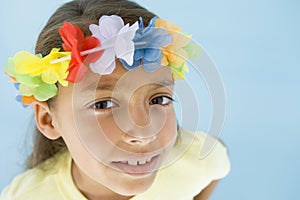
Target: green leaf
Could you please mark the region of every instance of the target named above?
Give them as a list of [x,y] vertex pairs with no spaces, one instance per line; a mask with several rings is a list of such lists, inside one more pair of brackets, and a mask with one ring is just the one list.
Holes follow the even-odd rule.
[[15,77],[18,82],[25,85],[29,87],[38,87],[41,83],[42,85],[42,81],[40,76],[34,76],[22,75],[16,74],[16,77]]
[[22,84],[20,84],[19,87],[19,92],[24,96],[32,96],[34,91],[34,87],[32,87]]
[[35,94],[33,94],[36,99],[40,101],[45,101],[57,95],[58,90],[57,86],[54,84],[52,84],[42,83],[39,87],[35,88],[34,93]]
[[189,59],[194,60],[198,59],[199,58],[202,51],[202,49],[200,45],[193,42],[190,42],[189,44],[184,47],[182,47],[187,53],[189,57]]

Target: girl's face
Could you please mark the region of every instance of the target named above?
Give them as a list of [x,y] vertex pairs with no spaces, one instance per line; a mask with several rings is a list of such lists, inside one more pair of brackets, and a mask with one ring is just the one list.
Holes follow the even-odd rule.
[[149,188],[153,182],[157,171],[172,148],[176,140],[177,132],[176,118],[172,102],[173,90],[173,82],[169,67],[161,67],[150,73],[146,72],[140,67],[131,71],[124,69],[121,63],[117,62],[113,74],[99,76],[88,69],[83,80],[75,84],[71,84],[67,87],[61,87],[55,102],[53,124],[59,134],[63,137],[74,160],[73,169],[73,176],[76,182],[76,177],[82,177],[77,180],[96,186],[102,186],[112,192],[127,196],[134,195],[143,192]]

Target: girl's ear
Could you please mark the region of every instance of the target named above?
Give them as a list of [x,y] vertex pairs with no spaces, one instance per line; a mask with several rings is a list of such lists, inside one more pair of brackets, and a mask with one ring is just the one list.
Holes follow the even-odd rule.
[[60,137],[60,135],[56,129],[53,122],[53,114],[50,110],[48,104],[45,102],[41,102],[37,101],[33,103],[33,107],[35,116],[35,119],[37,127],[42,134],[48,138],[52,140],[54,140]]

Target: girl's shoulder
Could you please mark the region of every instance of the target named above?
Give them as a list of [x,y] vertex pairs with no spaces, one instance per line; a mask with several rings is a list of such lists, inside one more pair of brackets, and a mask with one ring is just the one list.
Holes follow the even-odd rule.
[[[40,199],[41,195],[46,198],[42,199],[48,199],[56,197],[59,199],[60,195],[53,192],[58,190],[56,182],[56,176],[61,172],[62,168],[67,168],[68,163],[67,161],[68,155],[68,151],[64,151],[58,153],[44,162],[37,166],[32,169],[30,169],[15,177],[11,183],[2,191],[0,199],[1,200],[13,199],[14,200],[29,199],[33,200]],[[46,196],[49,195],[49,198]]]
[[206,172],[206,176],[210,176],[210,180],[211,179],[215,180],[224,178],[228,174],[230,170],[230,162],[227,148],[223,142],[219,139],[211,136],[201,131],[191,131],[180,129],[179,133],[180,133],[179,145],[174,149],[178,148],[182,151],[182,155],[181,159],[188,164],[196,166],[195,170],[197,170],[197,166],[202,168],[201,169]]

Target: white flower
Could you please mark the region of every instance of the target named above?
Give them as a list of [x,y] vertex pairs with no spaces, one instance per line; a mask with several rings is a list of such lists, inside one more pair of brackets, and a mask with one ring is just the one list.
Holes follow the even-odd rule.
[[90,25],[89,28],[92,33],[92,36],[96,37],[101,42],[103,49],[104,47],[104,52],[102,56],[94,63],[90,63],[90,67],[95,73],[104,74],[108,74],[112,73],[116,65],[115,61],[115,57],[124,60],[129,64],[133,64],[134,48],[134,42],[131,40],[134,38],[136,30],[138,29],[138,22],[135,22],[133,25],[129,26],[129,24],[124,25],[123,19],[120,16],[114,15],[109,16],[105,15],[99,19],[99,25],[93,24]]

